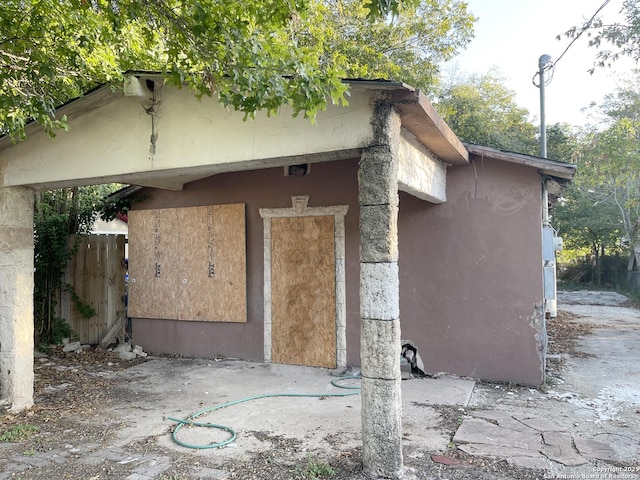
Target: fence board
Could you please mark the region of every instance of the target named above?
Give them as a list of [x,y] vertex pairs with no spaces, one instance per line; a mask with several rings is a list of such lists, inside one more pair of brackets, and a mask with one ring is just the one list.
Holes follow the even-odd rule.
[[[84,344],[98,344],[114,325],[125,308],[123,298],[125,291],[125,240],[124,235],[90,235],[80,239],[76,254],[72,257],[65,277],[82,302],[89,305],[96,311],[96,315],[89,319],[82,316],[72,300],[69,292],[64,292],[61,297],[59,313],[70,325],[74,335]],[[72,246],[77,239],[73,236],[70,240]]]

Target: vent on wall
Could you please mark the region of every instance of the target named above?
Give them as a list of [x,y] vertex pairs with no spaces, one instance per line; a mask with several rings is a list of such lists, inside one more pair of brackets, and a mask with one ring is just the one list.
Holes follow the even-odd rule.
[[303,164],[298,164],[286,166],[284,168],[284,176],[294,176],[301,177],[309,175],[311,169],[311,165],[307,163]]

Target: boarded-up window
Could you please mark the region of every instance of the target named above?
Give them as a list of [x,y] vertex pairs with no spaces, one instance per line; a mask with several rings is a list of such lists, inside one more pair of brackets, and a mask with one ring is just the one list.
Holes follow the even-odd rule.
[[196,207],[129,211],[129,316],[140,318],[233,322],[246,322],[246,265],[245,204],[233,204]]

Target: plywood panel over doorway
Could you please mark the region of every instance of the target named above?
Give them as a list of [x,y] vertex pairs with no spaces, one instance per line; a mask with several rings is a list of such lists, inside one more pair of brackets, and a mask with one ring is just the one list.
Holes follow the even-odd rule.
[[302,216],[304,217],[271,218],[272,276],[272,362],[305,365],[334,368],[336,364],[336,276],[335,259],[334,216]]

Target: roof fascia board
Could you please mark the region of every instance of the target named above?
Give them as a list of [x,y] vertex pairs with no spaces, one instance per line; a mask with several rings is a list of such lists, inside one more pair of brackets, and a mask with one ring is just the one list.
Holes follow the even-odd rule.
[[475,155],[487,157],[502,161],[536,168],[546,175],[553,176],[568,180],[572,179],[576,171],[575,165],[548,159],[510,152],[506,152],[488,147],[470,144],[464,144],[471,155]]
[[462,143],[444,120],[436,111],[423,93],[418,90],[395,90],[392,100],[401,115],[403,127],[410,132],[422,143],[439,158],[446,163],[453,165],[467,165],[469,161],[468,151]]

